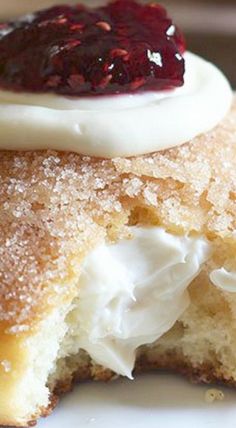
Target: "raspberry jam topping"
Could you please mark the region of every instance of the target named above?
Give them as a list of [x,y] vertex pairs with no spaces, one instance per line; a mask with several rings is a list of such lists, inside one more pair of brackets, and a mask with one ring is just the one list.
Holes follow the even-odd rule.
[[52,92],[65,95],[80,96],[126,93],[148,90],[163,90],[182,86],[184,82],[184,60],[182,56],[185,50],[184,38],[168,16],[164,8],[156,3],[142,5],[132,0],[116,0],[103,7],[89,8],[82,5],[72,6],[56,6],[22,18],[14,22],[0,24],[0,88],[15,91],[42,92]]

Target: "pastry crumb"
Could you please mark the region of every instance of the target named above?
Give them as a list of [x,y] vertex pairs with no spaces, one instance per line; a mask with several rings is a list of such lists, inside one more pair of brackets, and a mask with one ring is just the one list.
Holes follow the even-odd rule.
[[224,395],[223,391],[219,390],[220,389],[210,388],[212,389],[208,389],[205,394],[205,401],[209,403],[211,403],[215,401],[222,401],[224,399]]

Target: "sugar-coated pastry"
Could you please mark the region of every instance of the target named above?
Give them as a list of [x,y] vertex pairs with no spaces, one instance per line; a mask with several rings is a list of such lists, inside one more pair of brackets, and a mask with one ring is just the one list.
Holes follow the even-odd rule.
[[161,6],[154,4],[144,6],[131,0],[118,0],[101,8],[89,9],[84,6],[56,7],[0,26],[0,352],[0,426],[24,426],[33,424],[39,417],[50,413],[61,393],[69,391],[74,382],[89,379],[108,380],[120,375],[132,378],[136,372],[157,368],[171,369],[203,382],[219,381],[229,385],[236,385],[236,105],[226,78],[212,65],[190,53],[186,53],[183,37]]

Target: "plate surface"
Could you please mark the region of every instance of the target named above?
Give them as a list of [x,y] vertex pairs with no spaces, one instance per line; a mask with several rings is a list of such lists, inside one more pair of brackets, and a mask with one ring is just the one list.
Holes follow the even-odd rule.
[[225,396],[224,400],[211,403],[205,402],[205,394],[209,386],[192,385],[181,378],[162,373],[140,376],[135,381],[119,380],[107,384],[101,383],[89,383],[80,385],[70,394],[63,398],[59,406],[49,418],[42,420],[37,428],[166,428],[236,428],[236,391],[230,389],[218,388],[223,391]]

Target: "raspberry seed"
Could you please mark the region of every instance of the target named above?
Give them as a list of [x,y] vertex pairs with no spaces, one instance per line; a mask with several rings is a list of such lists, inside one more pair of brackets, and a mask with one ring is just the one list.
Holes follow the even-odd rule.
[[109,23],[102,21],[98,22],[97,21],[96,25],[105,31],[111,31],[111,27]]

